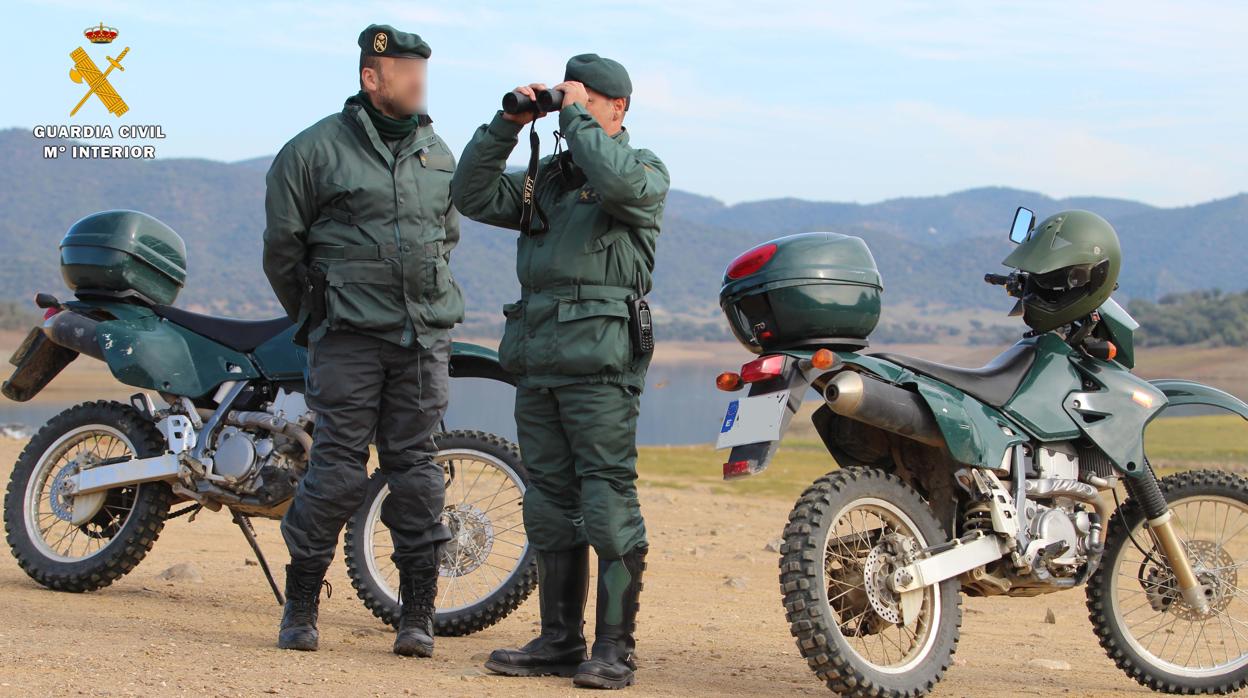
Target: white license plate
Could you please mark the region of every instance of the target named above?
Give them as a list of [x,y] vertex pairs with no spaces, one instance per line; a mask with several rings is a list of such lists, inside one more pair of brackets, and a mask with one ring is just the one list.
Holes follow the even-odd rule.
[[775,441],[781,437],[781,429],[790,394],[789,389],[778,392],[736,399],[729,403],[716,444],[717,450],[748,444]]

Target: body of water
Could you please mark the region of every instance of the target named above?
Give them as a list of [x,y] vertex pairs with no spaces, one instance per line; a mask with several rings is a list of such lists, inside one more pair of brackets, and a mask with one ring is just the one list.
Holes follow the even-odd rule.
[[[652,366],[647,377],[647,387],[642,396],[637,439],[641,445],[711,444],[716,438],[729,401],[745,393],[723,393],[715,388],[715,376],[722,371],[737,368],[731,365],[722,366],[681,364]],[[508,385],[483,379],[453,379],[451,383],[451,400],[446,419],[448,429],[475,429],[495,433],[513,441],[516,435],[513,413],[514,390]],[[71,405],[52,403],[16,403],[0,398],[0,425],[16,425],[15,436],[23,429],[36,429],[50,418]],[[1189,407],[1167,410],[1166,416],[1218,413],[1216,408]],[[818,399],[812,390],[808,398]]]

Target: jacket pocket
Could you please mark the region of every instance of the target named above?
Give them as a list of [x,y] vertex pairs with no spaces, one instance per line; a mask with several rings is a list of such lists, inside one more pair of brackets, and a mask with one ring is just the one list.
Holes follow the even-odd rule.
[[503,312],[505,319],[504,333],[499,345],[499,361],[502,368],[507,371],[514,374],[523,374],[525,367],[523,359],[525,333],[524,322],[524,305],[522,301],[503,305]]
[[402,328],[407,315],[396,266],[387,260],[344,260],[330,263],[326,275],[326,310],[332,330],[348,328],[369,331],[386,331]]
[[616,373],[626,371],[631,364],[632,354],[627,324],[629,316],[627,305],[623,300],[586,299],[582,300],[560,300],[558,308],[555,366],[560,375],[578,376],[602,373]]

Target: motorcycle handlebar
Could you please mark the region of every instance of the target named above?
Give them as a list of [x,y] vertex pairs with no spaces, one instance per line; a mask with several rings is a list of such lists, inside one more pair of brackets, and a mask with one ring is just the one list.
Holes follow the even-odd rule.
[[985,283],[986,282],[993,285],[1006,285],[1009,281],[1009,277],[1005,275],[993,274],[989,273],[984,276]]

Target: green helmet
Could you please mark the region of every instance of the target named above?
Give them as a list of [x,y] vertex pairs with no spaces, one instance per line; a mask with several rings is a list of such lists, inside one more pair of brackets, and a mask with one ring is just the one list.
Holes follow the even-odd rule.
[[1117,234],[1108,222],[1096,214],[1081,209],[1056,213],[1038,224],[1021,244],[1003,261],[1005,265],[1027,273],[1022,298],[1024,322],[1035,331],[1047,332],[1077,320],[1101,306],[1110,296],[1115,287],[1121,267],[1121,249]]

